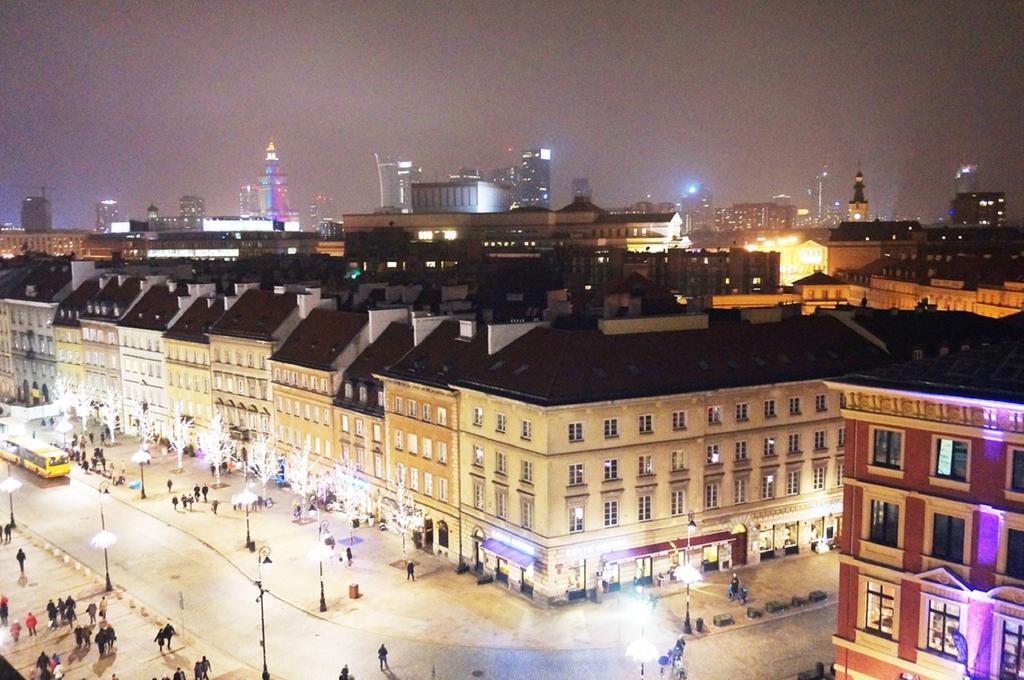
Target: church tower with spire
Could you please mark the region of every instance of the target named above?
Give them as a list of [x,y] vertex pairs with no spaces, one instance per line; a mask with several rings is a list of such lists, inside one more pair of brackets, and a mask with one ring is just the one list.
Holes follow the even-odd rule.
[[865,197],[864,190],[865,186],[863,181],[864,177],[859,168],[855,178],[853,201],[852,199],[848,204],[848,221],[857,222],[868,221],[868,217],[869,203]]

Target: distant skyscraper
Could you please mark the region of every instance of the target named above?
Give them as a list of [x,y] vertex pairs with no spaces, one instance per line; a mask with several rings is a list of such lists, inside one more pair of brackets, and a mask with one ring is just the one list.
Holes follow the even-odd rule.
[[336,210],[334,200],[329,196],[323,193],[318,193],[312,198],[309,210],[309,230],[317,230],[320,224],[324,222],[332,221],[336,219]]
[[980,187],[980,178],[979,169],[976,164],[962,163],[958,168],[955,177],[956,194],[965,194],[979,191]]
[[863,181],[864,177],[859,169],[855,179],[853,200],[848,203],[848,211],[847,220],[856,222],[863,221],[868,221],[869,205],[864,193],[865,186]]
[[200,230],[202,225],[202,221],[206,214],[205,201],[203,197],[187,195],[181,197],[179,202],[180,218],[179,222],[183,228],[190,230]]
[[482,179],[482,175],[479,169],[466,166],[464,166],[449,175],[449,180],[454,181],[478,181]]
[[1006,211],[1005,192],[964,192],[957,194],[951,203],[950,216],[953,224],[992,226],[1006,226]]
[[279,160],[273,140],[266,146],[264,173],[259,180],[260,212],[261,216],[276,220],[284,221],[290,217],[289,210],[287,177],[279,172],[278,166]]
[[819,224],[825,222],[825,218],[828,207],[827,188],[830,174],[826,165],[816,176],[814,186],[808,191],[814,203],[815,215]]
[[109,232],[111,223],[120,220],[120,212],[117,200],[108,199],[97,202],[96,207],[96,222],[95,229],[99,232]]
[[415,167],[411,161],[395,160],[388,156],[375,154],[380,190],[380,210],[386,212],[411,212],[411,183],[420,181],[422,174],[422,168]]
[[260,215],[260,211],[259,190],[257,186],[252,184],[242,185],[239,195],[239,215],[242,217],[256,217]]
[[582,177],[584,178],[576,178],[572,180],[572,192],[574,197],[584,197],[590,199],[593,195],[589,178]]
[[29,196],[23,199],[21,209],[21,226],[27,232],[46,232],[52,230],[52,215],[50,201],[44,196]]
[[487,179],[493,183],[505,185],[509,188],[513,206],[518,206],[519,196],[519,168],[515,166],[496,169],[490,172]]
[[682,233],[687,234],[697,231],[708,231],[712,229],[715,223],[715,215],[713,207],[711,191],[704,185],[693,181],[685,187],[684,192],[679,202],[679,213],[682,220]]
[[546,148],[524,150],[521,155],[519,178],[519,197],[518,204],[522,207],[538,207],[549,208],[551,200],[550,196],[551,180],[551,150]]

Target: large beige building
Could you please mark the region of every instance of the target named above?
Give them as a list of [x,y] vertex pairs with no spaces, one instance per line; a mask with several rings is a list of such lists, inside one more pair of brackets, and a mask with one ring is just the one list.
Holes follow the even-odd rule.
[[213,415],[210,345],[208,330],[224,312],[224,300],[209,295],[195,299],[164,335],[164,354],[167,378],[167,399],[171,415],[181,413],[192,419],[194,434],[206,430]]
[[83,364],[86,384],[96,390],[97,394],[102,394],[110,390],[121,394],[121,362],[117,324],[154,281],[119,274],[101,277],[101,289],[85,306],[85,310],[78,315],[81,326]]

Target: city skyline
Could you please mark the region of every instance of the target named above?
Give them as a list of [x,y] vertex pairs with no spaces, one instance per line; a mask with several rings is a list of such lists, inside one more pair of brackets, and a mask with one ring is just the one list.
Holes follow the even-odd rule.
[[[859,160],[868,180],[871,203],[879,213],[936,219],[946,213],[958,165],[966,159],[980,166],[987,190],[1007,192],[1011,222],[1021,217],[1014,199],[1024,186],[1024,163],[1011,142],[1024,135],[1024,123],[1012,108],[1024,84],[1010,38],[1024,21],[1021,7],[980,8],[947,3],[901,7],[799,7],[799,23],[778,6],[738,12],[726,8],[653,3],[634,11],[604,3],[582,17],[568,4],[503,9],[482,16],[439,8],[408,10],[391,5],[282,7],[276,4],[222,5],[216,10],[116,4],[84,7],[5,2],[0,15],[11,34],[0,53],[12,111],[0,137],[0,221],[16,221],[24,185],[50,185],[56,227],[92,225],[96,201],[113,197],[132,215],[150,203],[171,207],[182,194],[204,195],[211,215],[236,212],[238,187],[251,180],[254,152],[273,138],[287,159],[294,205],[306,205],[317,192],[331,194],[342,212],[371,211],[379,194],[373,152],[383,150],[417,160],[428,180],[464,165],[492,168],[515,165],[521,148],[551,147],[555,160],[552,205],[569,203],[572,177],[589,176],[597,205],[628,205],[646,195],[671,201],[693,180],[708,185],[721,205],[789,194],[802,200],[825,162],[834,175],[835,198],[845,201]],[[275,43],[250,60],[242,42],[255,26],[277,26]],[[273,105],[257,104],[250,82],[273,82]],[[665,44],[688,45],[682,50],[646,49]],[[200,50],[181,49],[183,35]]]

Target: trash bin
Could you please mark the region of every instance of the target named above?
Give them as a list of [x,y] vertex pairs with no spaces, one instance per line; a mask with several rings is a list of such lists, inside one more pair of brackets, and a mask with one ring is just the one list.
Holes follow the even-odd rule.
[[696,630],[699,634],[704,632],[704,622],[703,618],[699,617],[696,620]]
[[360,596],[359,590],[359,586],[357,583],[349,584],[348,590],[349,598],[352,599],[358,599]]

